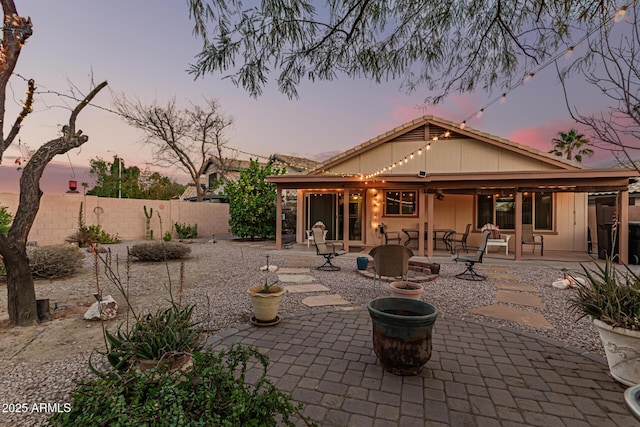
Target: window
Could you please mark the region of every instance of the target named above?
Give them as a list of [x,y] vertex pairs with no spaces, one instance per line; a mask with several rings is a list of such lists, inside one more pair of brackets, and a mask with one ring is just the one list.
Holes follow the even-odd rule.
[[214,173],[209,174],[208,179],[208,189],[210,189],[210,190],[214,189],[214,184],[215,184],[218,177],[218,175],[215,171]]
[[[515,229],[515,197],[511,196],[478,196],[477,203],[477,226],[480,227],[487,223],[492,223],[496,225],[501,229],[511,230]],[[534,230],[552,230],[553,222],[553,198],[551,193],[538,192],[540,193],[523,193],[522,216],[522,220],[523,224],[534,224]]]
[[385,215],[389,216],[398,215],[406,215],[417,216],[417,191],[393,191],[385,191]]

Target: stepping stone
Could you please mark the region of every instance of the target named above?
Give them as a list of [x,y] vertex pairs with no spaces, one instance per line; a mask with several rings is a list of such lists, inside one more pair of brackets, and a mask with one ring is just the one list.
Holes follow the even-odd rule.
[[296,283],[308,283],[312,282],[316,280],[313,276],[307,275],[295,274],[278,274],[278,279],[280,282],[291,283],[291,282]]
[[487,272],[486,275],[487,277],[492,279],[509,280],[518,280],[518,278],[516,275],[508,273],[497,273]]
[[537,292],[537,289],[533,285],[527,284],[514,283],[504,282],[494,282],[494,286],[499,289],[506,290],[518,291],[527,292]]
[[281,267],[283,268],[279,268],[277,272],[280,274],[292,274],[309,273],[310,269],[307,267]]
[[288,293],[296,293],[315,292],[320,292],[327,291],[331,290],[323,285],[317,284],[311,284],[307,285],[294,285],[284,286]]
[[496,305],[486,306],[471,310],[469,312],[482,315],[489,317],[510,321],[535,328],[540,328],[553,329],[553,326],[540,314],[520,309],[513,308],[505,305],[495,304]]
[[498,302],[508,303],[537,308],[544,309],[545,306],[537,295],[526,294],[521,292],[514,292],[502,290],[497,292],[496,298]]
[[340,295],[334,294],[330,295],[326,295],[312,296],[302,299],[302,303],[309,307],[316,307],[334,305],[350,305],[351,303],[343,299]]

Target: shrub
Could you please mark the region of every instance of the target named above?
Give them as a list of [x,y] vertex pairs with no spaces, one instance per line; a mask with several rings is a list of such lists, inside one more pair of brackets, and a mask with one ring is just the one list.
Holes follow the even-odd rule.
[[197,223],[193,226],[187,224],[183,224],[175,223],[174,225],[179,239],[187,239],[196,238],[198,234],[197,227]]
[[168,242],[172,240],[172,235],[170,231],[166,231],[163,236],[162,239],[163,241]]
[[51,279],[69,277],[82,267],[83,263],[84,255],[77,246],[59,245],[57,246],[47,246],[36,248],[29,248],[28,252],[29,262],[33,277]]
[[137,258],[141,261],[160,261],[183,258],[191,252],[191,248],[183,244],[175,242],[153,242],[151,243],[144,243],[133,245],[129,250],[130,255]]
[[101,229],[101,225],[89,225],[88,230],[89,236],[92,242],[102,244],[112,244],[119,243],[120,239],[116,232],[115,236],[110,234]]
[[2,206],[0,206],[0,233],[4,234],[6,236],[13,220],[13,218],[10,212],[8,212],[6,207]]
[[[53,426],[118,425],[173,425],[196,426],[295,426],[292,416],[301,412],[302,404],[294,405],[290,396],[275,387],[266,376],[268,358],[253,347],[243,347],[237,344],[226,350],[218,352],[194,353],[192,369],[173,372],[165,368],[143,372],[133,368],[120,375],[104,375],[97,379],[80,383],[71,396],[72,401],[70,413],[58,412],[49,419],[49,424]],[[248,367],[253,365],[254,358],[261,366],[261,374],[254,385],[245,382]]]

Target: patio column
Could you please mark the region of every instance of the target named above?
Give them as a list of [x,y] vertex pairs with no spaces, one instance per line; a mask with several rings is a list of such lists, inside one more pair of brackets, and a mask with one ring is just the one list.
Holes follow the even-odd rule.
[[619,199],[617,208],[619,213],[618,217],[619,221],[618,238],[618,243],[619,263],[628,264],[628,249],[629,227],[629,193],[628,189],[619,192]]
[[515,196],[515,234],[514,238],[515,242],[515,246],[514,250],[515,256],[515,260],[518,261],[522,259],[522,219],[523,219],[522,215],[523,195],[521,191],[516,191]]
[[424,256],[425,252],[424,238],[425,232],[424,226],[425,218],[425,207],[426,199],[425,195],[424,188],[419,188],[418,199],[419,200],[418,207],[418,217],[419,221],[418,226],[418,256]]
[[345,188],[343,198],[343,238],[344,248],[345,252],[349,253],[349,214],[350,194],[350,190],[347,188]]
[[276,195],[277,193],[276,202],[276,249],[278,250],[282,249],[282,187],[278,184],[276,184]]
[[435,193],[428,193],[427,196],[428,203],[427,204],[427,220],[428,224],[427,231],[427,256],[432,258],[434,249],[433,233],[434,227],[434,211]]

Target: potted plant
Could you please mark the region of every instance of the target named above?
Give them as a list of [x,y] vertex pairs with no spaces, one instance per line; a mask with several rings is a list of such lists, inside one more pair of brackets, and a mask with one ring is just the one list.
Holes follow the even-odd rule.
[[270,326],[279,323],[280,319],[278,315],[279,306],[286,290],[281,286],[277,286],[278,280],[270,284],[268,280],[269,268],[269,258],[267,255],[267,265],[266,272],[267,276],[263,285],[258,285],[250,287],[247,291],[250,296],[254,311],[254,315],[251,320],[254,325],[261,326]]
[[126,371],[132,366],[136,366],[142,371],[166,365],[171,369],[180,369],[188,364],[191,360],[193,352],[199,349],[202,344],[200,328],[190,320],[194,306],[181,307],[173,303],[169,308],[150,313],[138,318],[130,329],[123,329],[122,324],[113,335],[105,329],[105,337],[109,346],[107,351],[103,353],[111,365],[119,371]]
[[420,373],[424,366],[431,357],[432,343],[432,330],[438,314],[437,309],[431,304],[421,301],[407,298],[389,297],[382,297],[369,302],[367,306],[372,322],[374,350],[384,369],[396,375],[416,375]]
[[634,385],[640,383],[640,276],[636,275],[626,266],[626,272],[618,271],[608,258],[603,266],[596,265],[596,269],[583,268],[587,281],[575,280],[576,292],[570,299],[570,306],[572,310],[578,312],[581,317],[590,316],[601,337],[611,374],[618,381],[626,385]]
[[407,281],[396,281],[390,283],[390,288],[394,296],[401,297],[409,298],[419,300],[424,290],[424,288],[421,284]]

